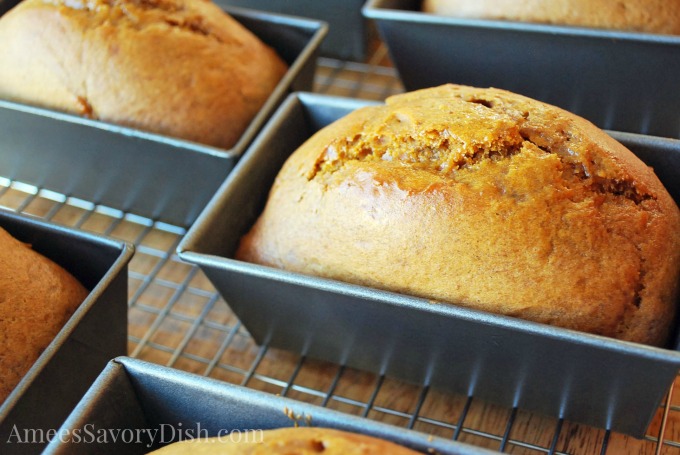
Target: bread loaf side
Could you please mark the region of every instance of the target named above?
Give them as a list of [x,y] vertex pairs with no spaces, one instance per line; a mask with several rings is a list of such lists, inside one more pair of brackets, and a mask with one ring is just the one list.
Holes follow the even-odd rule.
[[52,341],[76,309],[89,293],[71,274],[47,258],[33,250],[27,245],[17,240],[0,227],[0,404],[4,401],[32,366],[44,350]]

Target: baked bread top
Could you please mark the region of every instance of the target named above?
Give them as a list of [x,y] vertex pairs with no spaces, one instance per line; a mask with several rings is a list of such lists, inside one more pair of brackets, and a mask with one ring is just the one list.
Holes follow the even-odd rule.
[[615,1],[611,0],[564,0],[560,1],[550,0],[423,0],[423,11],[456,17],[531,22],[644,32],[664,34],[680,34],[680,2],[664,0]]
[[24,0],[0,19],[0,97],[78,114],[97,119],[224,148],[232,147],[271,93],[287,69],[284,62],[255,36],[208,0]]
[[47,258],[31,249],[29,245],[23,244],[0,227],[0,404],[4,401],[89,293],[71,274]]
[[223,436],[200,440],[188,440],[169,445],[151,453],[159,455],[201,454],[208,455],[212,454],[231,455],[266,455],[270,454],[309,455],[322,453],[326,455],[380,455],[384,454],[403,455],[414,455],[418,453],[388,441],[364,435],[326,428],[297,427],[267,430],[260,432],[241,433],[236,437]]
[[236,258],[292,271],[337,279],[607,336],[651,344],[663,344],[669,333],[675,312],[680,268],[680,215],[678,208],[653,171],[630,151],[588,121],[558,108],[504,90],[447,85],[390,97],[384,105],[357,110],[316,133],[287,160],[274,183],[263,213],[239,246]]

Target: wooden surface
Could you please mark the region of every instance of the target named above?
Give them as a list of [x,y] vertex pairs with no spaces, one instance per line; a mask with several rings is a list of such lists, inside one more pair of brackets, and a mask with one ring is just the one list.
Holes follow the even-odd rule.
[[[665,444],[659,446],[655,441],[660,432],[664,409],[660,408],[645,440],[639,440],[619,434],[611,434],[605,444],[606,435],[604,431],[518,410],[502,408],[463,396],[455,396],[323,362],[305,359],[291,353],[258,347],[197,267],[180,262],[173,251],[186,229],[161,225],[112,210],[42,192],[35,194],[35,189],[7,181],[0,181],[0,205],[48,219],[58,223],[108,235],[135,243],[137,251],[130,265],[129,302],[129,354],[138,358],[280,395],[401,426],[483,447],[518,454],[560,453],[581,454],[627,454],[680,454],[679,393],[674,393],[664,435]],[[380,99],[400,91],[401,87],[393,71],[381,64],[386,57],[383,52],[367,65],[347,65],[342,62],[324,61],[317,77],[316,91],[336,95]]]

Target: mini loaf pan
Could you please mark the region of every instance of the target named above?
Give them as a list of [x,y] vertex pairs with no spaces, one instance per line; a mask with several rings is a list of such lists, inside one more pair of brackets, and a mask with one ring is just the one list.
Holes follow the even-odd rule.
[[[31,244],[33,249],[62,266],[78,279],[91,292],[83,302],[6,400],[0,404],[0,451],[4,454],[21,454],[40,453],[48,441],[40,436],[59,427],[110,360],[127,352],[127,265],[133,255],[134,245],[40,221],[28,216],[0,210],[0,226],[21,241]],[[15,436],[24,435],[26,431],[36,436],[19,444]]]
[[[257,342],[447,391],[469,395],[510,407],[517,407],[642,437],[680,366],[680,354],[673,348],[661,349],[487,313],[337,281],[293,273],[232,259],[241,236],[249,230],[264,207],[272,182],[286,158],[314,132],[367,102],[303,93],[289,97],[177,247],[180,258],[200,266]],[[611,133],[655,169],[677,202],[680,198],[680,141],[623,133]]]
[[363,61],[367,54],[368,30],[367,23],[362,14],[362,10],[365,0],[341,0],[329,1],[307,0],[214,0],[217,4],[225,7],[234,6],[317,19],[326,22],[329,27],[328,35],[320,46],[320,55],[346,60]]
[[169,223],[183,226],[191,224],[231,170],[235,163],[267,119],[288,93],[297,90],[312,90],[318,48],[328,29],[323,22],[234,8],[224,9],[266,43],[273,47],[289,65],[289,69],[270,97],[234,147],[227,150],[53,111],[0,100],[0,175],[54,191]]
[[[326,427],[370,435],[397,443],[421,452],[445,455],[462,454],[491,454],[486,450],[400,428],[239,386],[126,357],[121,357],[111,361],[59,430],[59,437],[53,438],[44,454],[143,454],[179,440],[232,435],[230,439],[256,437],[251,431],[298,426]],[[110,432],[118,432],[118,443],[113,442]],[[92,443],[98,436],[102,438],[99,443]]]
[[674,138],[680,138],[680,94],[676,82],[680,77],[680,36],[673,36],[527,23],[453,18],[420,12],[421,0],[369,0],[363,8],[364,17],[374,20],[405,87],[409,91],[450,82],[481,87],[502,88],[556,105],[587,118],[602,128]]

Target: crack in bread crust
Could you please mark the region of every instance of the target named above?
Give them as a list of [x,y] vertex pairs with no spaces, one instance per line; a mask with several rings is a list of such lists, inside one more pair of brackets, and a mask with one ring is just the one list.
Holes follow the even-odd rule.
[[[574,185],[581,185],[593,192],[623,197],[638,205],[646,200],[655,199],[654,195],[639,188],[634,179],[618,176],[611,176],[595,161],[587,162],[571,149],[574,140],[573,136],[564,130],[555,131],[537,127],[531,122],[529,113],[523,110],[520,115],[508,115],[508,110],[493,101],[478,97],[471,97],[462,101],[505,115],[512,125],[507,128],[506,134],[489,143],[467,143],[451,135],[447,129],[431,129],[417,136],[407,132],[391,136],[362,132],[350,137],[340,138],[327,145],[319,155],[307,178],[312,181],[318,174],[337,172],[347,161],[373,162],[399,162],[405,165],[443,175],[455,181],[457,172],[472,168],[486,160],[499,161],[527,151],[527,143],[547,154],[553,154],[558,156],[564,168],[564,177]],[[399,114],[393,114],[385,119],[385,124],[397,125],[401,122]]]
[[186,6],[183,2],[172,0],[42,0],[47,4],[61,6],[76,11],[81,11],[87,14],[101,26],[105,24],[119,26],[123,23],[140,31],[145,28],[163,24],[169,27],[210,38],[219,43],[225,43],[225,37],[216,32],[211,25],[198,14]]

